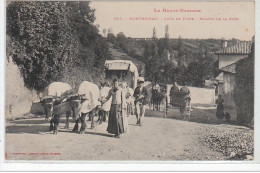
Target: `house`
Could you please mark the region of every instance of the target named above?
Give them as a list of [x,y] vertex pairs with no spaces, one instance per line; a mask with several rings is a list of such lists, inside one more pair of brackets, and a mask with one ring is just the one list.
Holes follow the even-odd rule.
[[247,57],[251,50],[251,48],[252,42],[248,41],[244,41],[232,46],[228,47],[226,41],[222,41],[222,50],[215,52],[216,53],[214,54],[218,56],[219,68],[220,74],[215,78],[218,82],[218,95],[222,95],[223,100],[224,98],[224,103],[225,107],[234,108],[235,104],[233,96],[233,92],[235,83],[236,64],[238,61]]

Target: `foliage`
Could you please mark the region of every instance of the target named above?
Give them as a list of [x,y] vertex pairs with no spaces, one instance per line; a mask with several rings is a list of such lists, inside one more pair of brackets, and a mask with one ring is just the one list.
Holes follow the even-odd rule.
[[201,63],[194,61],[189,64],[187,68],[186,73],[185,80],[186,78],[186,84],[190,86],[202,87],[204,86],[205,76],[205,66]]
[[234,97],[237,109],[237,117],[239,122],[242,123],[249,123],[252,119],[254,116],[254,44],[252,44],[251,51],[250,55],[247,58],[243,59],[236,63],[235,85],[234,90]]
[[[89,2],[76,2],[48,1],[28,2],[11,2],[7,7],[7,34],[9,35],[12,46],[7,48],[15,63],[17,64],[21,71],[26,87],[40,91],[44,89],[51,81],[60,81],[65,77],[64,72],[70,70],[72,68],[87,68],[87,71],[91,72],[94,70],[100,69],[108,55],[108,46],[106,41],[102,36],[98,34],[98,29],[94,24],[95,18],[94,11],[89,6]],[[92,73],[90,73],[89,79]]]

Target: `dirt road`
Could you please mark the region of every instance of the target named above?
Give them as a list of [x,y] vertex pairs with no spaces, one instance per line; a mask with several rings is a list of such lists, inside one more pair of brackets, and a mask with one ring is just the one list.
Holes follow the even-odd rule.
[[252,130],[246,128],[242,128],[238,126],[201,123],[162,117],[163,113],[147,110],[144,125],[143,127],[137,126],[135,116],[128,117],[130,132],[119,139],[114,138],[106,132],[107,123],[97,125],[95,129],[89,129],[90,125],[88,121],[86,134],[76,134],[71,132],[74,125],[73,120],[70,121],[70,129],[62,129],[65,124],[65,118],[61,119],[58,135],[54,135],[48,131],[50,125],[42,118],[23,119],[19,120],[6,122],[6,158],[9,160],[94,160],[223,160],[228,158],[222,152],[215,150],[205,144],[205,135],[211,135],[208,129],[215,130],[220,129],[226,132],[236,132],[245,131],[253,134]]

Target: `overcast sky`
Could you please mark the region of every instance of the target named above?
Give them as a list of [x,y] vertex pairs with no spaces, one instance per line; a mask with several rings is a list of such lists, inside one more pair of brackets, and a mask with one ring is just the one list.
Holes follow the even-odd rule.
[[[103,2],[91,2],[92,8],[96,9],[96,19],[95,23],[99,25],[101,33],[102,33],[103,28],[112,28],[113,33],[116,34],[122,32],[128,37],[148,38],[152,36],[153,27],[155,27],[157,31],[157,37],[164,37],[165,31],[165,25],[168,24],[170,38],[178,38],[180,34],[182,38],[220,38],[224,37],[226,39],[236,38],[242,40],[251,40],[254,33],[254,2]],[[155,17],[159,20],[130,20],[131,17]],[[162,9],[175,10],[174,12],[165,13]],[[197,10],[197,12],[184,12],[180,10]],[[193,18],[193,20],[183,20],[183,18]],[[164,20],[167,17],[175,20]],[[237,18],[237,20],[229,20],[229,18]],[[208,18],[208,20],[202,20],[199,18]],[[123,20],[115,20],[115,18],[121,18]],[[220,21],[216,21],[217,17],[221,19]],[[182,20],[176,20],[176,18],[180,18]],[[223,18],[227,18],[226,22]],[[209,20],[214,19],[216,20]]]

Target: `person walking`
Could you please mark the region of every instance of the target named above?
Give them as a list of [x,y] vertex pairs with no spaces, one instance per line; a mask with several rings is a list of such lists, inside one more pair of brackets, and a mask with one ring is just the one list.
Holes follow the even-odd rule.
[[142,125],[145,112],[145,108],[147,95],[148,95],[147,90],[143,85],[144,85],[144,79],[143,77],[139,77],[137,81],[138,85],[134,91],[135,103],[136,114],[137,122],[136,124],[140,125],[141,127]]
[[107,97],[106,96],[106,100],[109,100],[111,96],[112,97],[112,101],[109,115],[107,131],[108,131],[108,133],[114,134],[114,137],[119,138],[120,136],[120,134],[124,133],[123,121],[122,112],[125,108],[125,98],[123,95],[123,93],[122,88],[119,87],[119,83],[117,79],[114,79],[113,82],[113,86],[110,90]]

